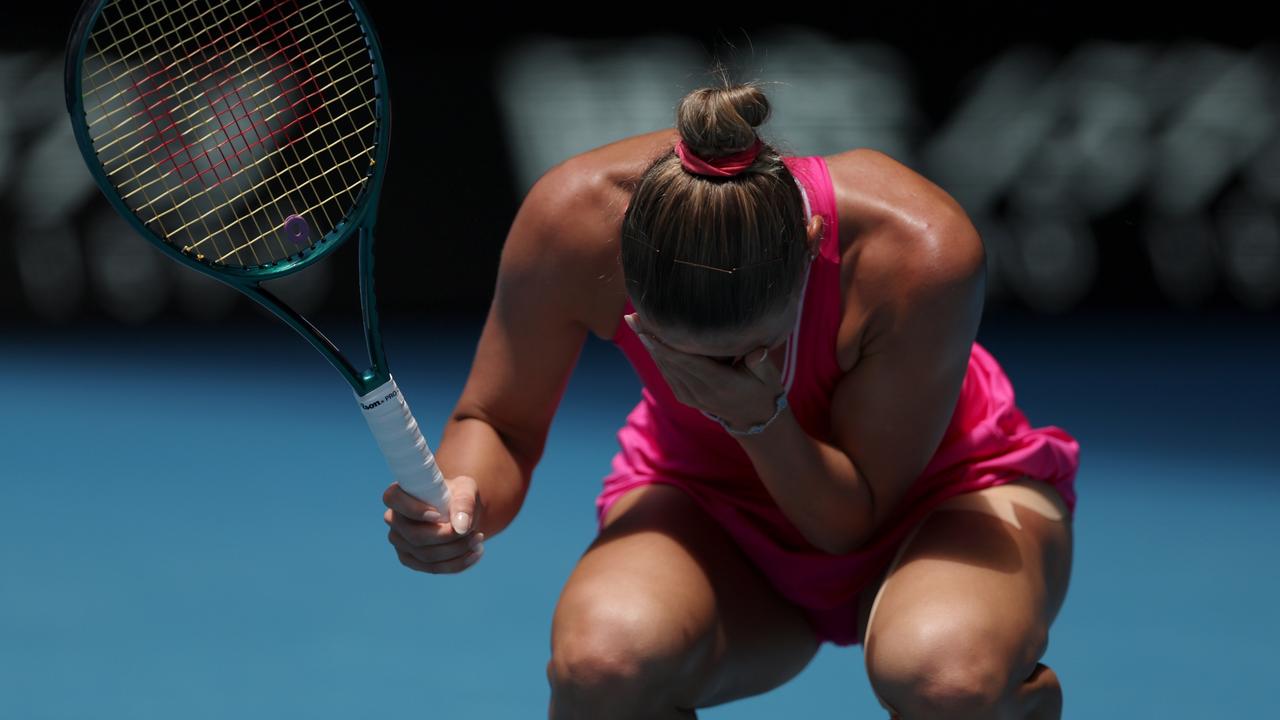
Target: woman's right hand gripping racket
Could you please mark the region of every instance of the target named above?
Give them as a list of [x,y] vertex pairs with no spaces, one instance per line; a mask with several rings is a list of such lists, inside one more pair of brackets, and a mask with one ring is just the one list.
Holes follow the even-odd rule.
[[[389,369],[382,343],[373,287],[373,227],[388,154],[390,112],[382,54],[367,15],[358,0],[238,0],[210,3],[181,0],[89,0],[82,6],[68,45],[65,88],[75,136],[90,171],[112,206],[146,239],[177,262],[222,281],[253,299],[299,333],[347,379],[400,488],[445,514],[451,510],[450,491]],[[360,372],[316,327],[261,286],[262,282],[307,268],[353,236],[359,236],[360,286],[369,369]]]

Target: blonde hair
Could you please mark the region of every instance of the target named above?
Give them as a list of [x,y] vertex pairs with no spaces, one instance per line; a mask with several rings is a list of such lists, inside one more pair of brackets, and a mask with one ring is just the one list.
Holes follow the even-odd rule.
[[[673,149],[660,157],[640,176],[622,222],[621,259],[627,290],[635,307],[656,323],[692,331],[745,329],[785,307],[800,285],[809,255],[803,203],[799,188],[776,150],[766,142],[753,165],[733,177],[708,177],[687,172]],[[681,100],[676,113],[676,126],[685,144],[704,160],[738,153],[753,145],[759,137],[756,129],[768,119],[771,107],[763,91],[753,83],[731,84],[721,68],[722,85],[695,89]]]

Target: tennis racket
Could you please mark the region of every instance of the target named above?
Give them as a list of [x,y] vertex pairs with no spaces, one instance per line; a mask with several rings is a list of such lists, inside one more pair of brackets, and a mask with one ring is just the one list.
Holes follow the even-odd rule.
[[[389,370],[380,332],[374,292],[374,224],[388,153],[390,112],[382,55],[367,13],[357,0],[88,0],[81,8],[67,46],[65,93],[76,140],[92,175],[111,204],[145,238],[175,261],[227,284],[256,301],[305,338],[348,381],[397,482],[404,490],[448,514],[449,493],[433,456]],[[315,326],[264,288],[262,282],[306,269],[353,236],[359,237],[360,292],[369,368],[360,372]]]

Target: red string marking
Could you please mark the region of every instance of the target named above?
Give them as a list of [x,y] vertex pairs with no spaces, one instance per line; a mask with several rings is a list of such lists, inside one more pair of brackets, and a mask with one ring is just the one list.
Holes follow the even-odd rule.
[[[231,161],[240,161],[240,156],[276,137],[282,129],[271,131],[265,138],[253,116],[254,111],[262,116],[261,126],[271,130],[262,105],[247,110],[243,88],[234,81],[240,75],[238,67],[232,68],[227,67],[225,58],[217,58],[228,76],[219,84],[219,88],[228,87],[216,100],[207,100],[211,111],[226,139],[215,147],[223,159],[198,175],[203,180],[207,172],[213,172],[216,182],[210,185],[205,181],[206,189],[216,187],[230,178],[247,164],[241,162],[239,168],[232,168]],[[289,67],[294,61],[290,58],[285,58],[277,65],[271,66],[263,73],[259,73],[259,78],[274,76],[280,67]],[[257,41],[258,35],[282,21],[287,29],[289,16],[284,14],[280,21],[273,21],[264,28],[253,33],[253,39]],[[234,57],[229,39],[230,33],[224,33],[221,39],[226,48],[218,53]],[[233,148],[236,140],[240,140],[242,148],[229,158],[223,150],[224,145],[232,144]],[[271,103],[268,107],[273,111],[275,99],[270,95],[273,89],[264,86],[260,92],[265,91]],[[269,66],[281,52],[277,50],[263,59]],[[228,168],[227,178],[219,178],[217,171],[220,166]],[[255,48],[267,48],[280,34],[276,33],[273,40],[259,44]],[[272,8],[268,8],[256,20],[265,19]],[[246,136],[249,130],[253,130],[256,140],[252,141]],[[216,110],[219,101],[227,106],[223,111]],[[233,124],[238,132],[234,134],[226,132]],[[224,123],[221,119],[221,115],[227,115],[230,119]],[[280,95],[287,96],[288,88],[283,88]],[[236,101],[230,102],[233,95]]]
[[[143,100],[143,111],[132,114],[131,119],[145,113],[153,126],[154,133],[148,141],[160,140],[159,148],[149,142],[148,152],[159,167],[169,166],[171,171],[183,178],[183,168],[194,164],[196,158],[192,155],[190,145],[183,141],[179,149],[169,151],[169,145],[180,138],[185,139],[171,110],[167,108],[161,112],[170,122],[162,128],[155,118],[155,108],[172,103],[175,110],[180,108],[183,101],[179,92],[159,96],[154,103],[146,105],[147,96],[159,93],[166,88],[177,88],[179,80],[171,72],[200,54],[204,60],[193,65],[186,71],[187,75],[207,67],[210,71],[199,78],[197,83],[207,80],[222,71],[226,76],[216,87],[221,88],[233,83],[235,74],[228,72],[223,51],[209,52],[211,48],[222,42],[231,51],[227,38],[240,29],[264,19],[271,8],[266,6],[263,12],[208,42],[197,46],[178,59],[176,51],[170,54],[177,59],[167,62],[168,58],[161,58],[162,66],[145,76],[140,83],[131,79],[136,95],[130,102]],[[208,150],[202,148],[200,152],[210,163],[212,167],[183,180],[184,185],[214,170],[217,165],[209,156]],[[254,39],[278,23],[287,23],[290,16],[286,15],[253,33]],[[214,120],[219,122],[224,133],[234,123],[221,121],[214,105],[218,101],[209,101],[214,111]],[[231,138],[215,147],[223,157],[222,165],[228,165],[228,159],[221,149]],[[155,158],[156,152],[167,152],[168,156],[160,159]],[[164,135],[170,130],[175,130],[174,136],[166,140]],[[233,106],[223,113],[230,113],[235,122],[235,112]],[[162,74],[165,82],[157,83],[151,82]],[[225,100],[231,92],[225,90],[219,100]],[[183,154],[188,159],[179,165],[178,161]],[[178,44],[178,52],[186,44],[185,40]],[[142,88],[146,85],[152,85],[147,90]]]
[[[220,49],[203,63],[212,67],[215,59],[225,76],[216,86],[223,92],[215,100],[205,95],[214,120],[224,138],[214,147],[221,159],[216,161],[209,157],[207,149],[204,154],[210,166],[184,181],[184,186],[199,178],[206,189],[212,189],[229,179],[247,164],[240,157],[267,142],[258,126],[269,127],[264,116],[260,124],[253,117],[253,111],[261,112],[261,107],[247,108],[245,96],[235,81],[241,74],[237,68],[228,66],[227,58],[235,59],[229,38],[247,24],[240,24],[203,48],[216,47],[220,42],[226,49]],[[253,49],[264,48],[270,44],[261,42],[259,36],[281,23],[287,26],[290,15],[284,15],[279,19],[252,31]],[[275,73],[278,67],[288,65],[292,59],[284,59],[279,66],[269,67],[278,53],[271,53],[263,61],[253,62],[254,66],[264,62],[269,66],[264,76]],[[266,18],[272,8],[266,6],[262,12],[249,23],[258,23]],[[258,140],[250,141],[245,135],[252,128]],[[229,158],[225,149],[228,144],[232,145],[233,153]],[[221,167],[226,169],[225,177],[221,177],[218,172]],[[235,149],[236,140],[240,140],[240,150]],[[218,110],[219,104],[225,106],[224,110]],[[264,88],[264,92],[271,93],[272,89]],[[213,173],[213,183],[207,176]],[[233,160],[238,166],[232,166]]]
[[[307,114],[299,116],[299,120],[313,118],[318,112],[319,108],[325,106],[323,100],[316,105],[312,105],[310,97],[322,97],[322,88],[317,79],[310,69],[310,63],[306,62],[303,52],[297,37],[294,33],[292,25],[286,23],[285,30],[291,41],[291,46],[297,50],[297,58],[302,62],[291,64],[290,80],[296,80],[301,73],[297,72],[300,67],[307,77],[295,84],[303,94],[303,98],[307,103]],[[291,0],[294,14],[300,14],[301,10],[296,0]],[[275,37],[276,44],[282,51],[286,49],[284,45],[279,42],[282,35]],[[314,87],[314,91],[309,93],[304,90],[308,83]],[[303,134],[301,133],[289,139],[289,144]]]
[[[222,57],[222,52],[231,55],[232,49],[228,39],[229,33],[225,33],[215,43],[220,42],[225,46],[225,50],[219,50],[216,59],[226,75],[216,86],[224,92],[215,100],[210,98],[209,93],[204,95],[215,122],[220,123],[220,130],[226,139],[218,143],[215,147],[222,159],[220,163],[213,162],[206,149],[205,156],[211,161],[208,170],[196,174],[204,183],[206,189],[212,189],[231,177],[236,171],[230,168],[230,160],[222,148],[235,139],[226,132],[231,123],[222,123],[219,116],[224,113],[229,115],[232,122],[239,126],[239,120],[236,114],[237,107],[227,99],[234,93],[238,99],[238,106],[243,110],[244,100],[240,95],[238,86],[234,82],[236,70],[227,66],[226,59]],[[227,167],[229,171],[226,178],[219,178],[217,171],[220,165]],[[213,172],[215,181],[211,186],[203,176],[209,172]],[[221,113],[216,109],[219,102],[224,103],[228,108]],[[223,89],[230,85],[230,90]],[[232,157],[238,159],[238,154]]]
[[[205,180],[206,187],[216,187],[235,173],[229,164],[270,141],[273,148],[284,147],[305,134],[300,132],[289,133],[291,129],[299,128],[318,111],[310,99],[321,96],[321,90],[314,76],[307,71],[307,79],[299,80],[299,67],[305,67],[305,59],[296,40],[290,45],[299,51],[295,56],[286,56],[289,48],[279,41],[284,34],[277,30],[282,27],[291,35],[292,29],[288,19],[302,11],[295,5],[294,11],[268,23],[265,27],[253,33],[255,41],[267,29],[272,29],[272,37],[257,46],[268,50],[273,43],[278,49],[265,58],[267,63],[273,63],[278,56],[280,61],[261,74],[279,92],[273,94],[271,89],[266,90],[271,103],[270,107],[277,116],[288,111],[294,114],[292,121],[272,129],[264,113],[261,122],[256,121],[250,111],[245,108],[245,101],[241,89],[232,82],[236,75],[230,75],[222,84],[232,85],[217,101],[209,102],[226,140],[216,146],[224,160],[214,163],[195,177]],[[230,158],[221,150],[222,146],[239,140],[242,147]],[[219,178],[217,171],[219,167],[228,167],[227,178]],[[210,186],[204,177],[212,171],[217,182]],[[228,108],[220,112],[215,108],[218,101],[224,101]],[[277,109],[274,102],[282,98],[286,104],[284,109]],[[311,93],[303,89],[308,82],[315,88]],[[306,102],[306,112],[297,112],[298,106]],[[251,141],[246,135],[251,128],[256,138]],[[255,20],[266,19],[272,7]],[[291,101],[289,95],[296,91],[300,97]],[[233,95],[239,100],[234,104],[228,99]],[[285,144],[279,144],[280,136],[286,136]],[[236,128],[236,133],[227,132],[233,124]],[[223,114],[229,116],[230,120],[222,121]],[[273,79],[284,74],[282,79]],[[264,109],[260,105],[255,111]],[[185,184],[196,178],[189,178]],[[267,130],[265,137],[262,128]]]
[[[210,185],[205,181],[206,188],[216,187],[236,173],[230,166],[232,160],[239,161],[241,156],[270,141],[276,141],[284,134],[287,139],[283,145],[272,142],[272,148],[282,148],[305,134],[299,132],[288,138],[289,129],[299,127],[317,113],[317,108],[310,103],[311,98],[321,96],[321,90],[314,76],[308,71],[306,80],[298,81],[300,66],[306,68],[305,59],[296,39],[290,45],[299,51],[294,57],[286,57],[260,75],[280,91],[277,96],[285,101],[287,111],[293,111],[305,101],[307,107],[305,113],[295,112],[293,120],[273,130],[264,114],[261,123],[254,120],[251,111],[245,109],[245,101],[240,88],[233,81],[236,77],[234,69],[225,67],[225,60],[218,58],[229,75],[220,85],[231,85],[216,101],[208,101],[226,139],[215,147],[223,159],[197,175],[202,181],[207,173],[213,172],[216,182]],[[269,64],[278,56],[285,55],[288,49],[280,40],[284,35],[273,29],[273,37],[257,46],[267,50],[274,43],[278,49],[266,57]],[[255,41],[264,29],[282,27],[292,37],[292,29],[287,19],[301,12],[295,3],[293,12],[271,22],[263,29],[252,33]],[[222,147],[239,139],[243,147],[228,159]],[[275,109],[275,98],[268,89],[271,105],[277,116],[285,111]],[[219,167],[228,167],[227,178],[219,178],[217,171]],[[274,80],[282,68],[288,70],[285,80]],[[215,108],[218,101],[226,101],[227,109],[220,112]],[[300,95],[299,99],[290,102],[289,95],[295,88]],[[309,94],[303,89],[308,82],[316,88]],[[252,141],[245,135],[251,128],[257,139]],[[268,8],[257,20],[265,19],[272,8]],[[233,95],[239,99],[234,105],[227,99]],[[238,132],[234,134],[227,132],[233,124]],[[260,127],[269,130],[265,138]],[[226,114],[230,119],[224,123],[221,119]],[[252,108],[261,114],[262,106]],[[293,80],[292,89],[286,80]],[[230,46],[228,42],[226,53],[230,54]]]
[[[180,171],[180,166],[175,165],[173,159],[177,156],[176,151],[161,160],[156,160],[155,156],[157,152],[163,153],[167,150],[168,146],[181,138],[181,132],[177,130],[176,121],[167,107],[161,112],[168,118],[169,124],[161,129],[153,110],[153,106],[148,106],[147,111],[148,117],[152,125],[156,130],[156,134],[150,139],[161,140],[160,147],[152,147],[149,142],[146,142],[148,154],[152,157],[158,167],[163,167],[166,163],[170,165],[172,171]],[[184,165],[189,164],[195,160],[191,156],[189,147],[185,143],[181,143],[182,151],[186,152],[189,159]],[[164,133],[171,129],[174,130],[173,136],[167,140],[164,140]],[[135,91],[141,92],[137,82],[132,82]]]
[[[264,18],[271,8],[267,7],[259,15],[249,19],[234,28],[230,31],[192,50],[184,56],[180,57],[173,53],[174,58],[172,62],[161,67],[144,78],[142,82],[145,83],[161,73],[166,74],[166,82],[159,84],[139,97],[130,100],[130,104],[137,100],[145,100],[146,95],[157,93],[174,84],[175,80],[168,72],[170,68],[178,66],[190,60],[198,53],[205,55],[205,62],[193,65],[191,72],[206,65],[221,53],[208,54],[204,51],[222,41],[231,34],[238,33],[240,29]],[[205,81],[215,73],[211,72],[197,79],[196,83]],[[180,41],[179,46],[183,45],[196,38]],[[135,113],[132,117],[136,117],[146,111],[144,107],[144,111]],[[259,34],[268,28],[264,28],[255,33],[254,37]],[[274,22],[280,22],[287,21],[286,17]],[[165,98],[161,98],[156,104],[162,103]],[[139,46],[138,51],[143,50]]]

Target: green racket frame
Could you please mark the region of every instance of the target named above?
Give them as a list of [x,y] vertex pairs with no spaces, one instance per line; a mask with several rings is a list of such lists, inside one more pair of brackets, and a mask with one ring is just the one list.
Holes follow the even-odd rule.
[[[353,209],[337,227],[295,257],[251,268],[215,267],[182,253],[160,237],[136,217],[106,176],[96,156],[85,119],[81,73],[90,33],[108,0],[87,0],[82,6],[68,42],[65,70],[66,101],[77,144],[97,184],[118,213],[129,221],[135,230],[175,261],[229,285],[251,298],[297,332],[329,361],[349,383],[357,395],[363,396],[387,382],[390,376],[381,334],[374,289],[374,243],[373,228],[389,151],[391,112],[381,49],[367,12],[358,0],[345,0],[361,21],[373,65],[377,143],[374,163]],[[279,278],[302,269],[324,258],[356,232],[359,236],[359,283],[366,347],[370,363],[369,370],[359,371],[320,330],[261,285],[262,281]]]

